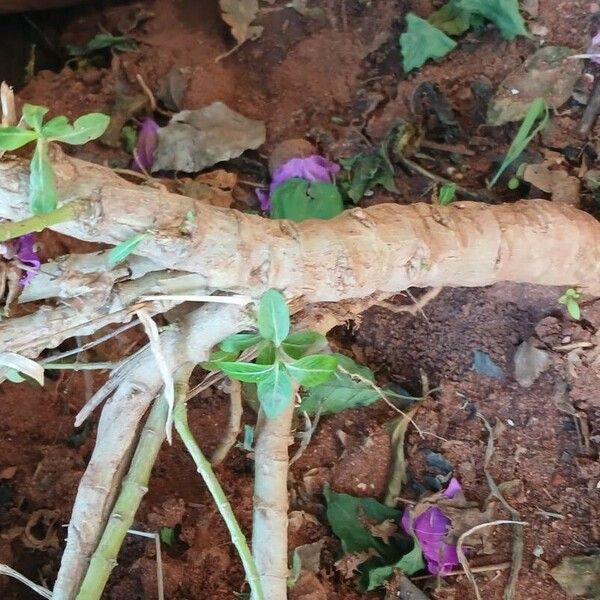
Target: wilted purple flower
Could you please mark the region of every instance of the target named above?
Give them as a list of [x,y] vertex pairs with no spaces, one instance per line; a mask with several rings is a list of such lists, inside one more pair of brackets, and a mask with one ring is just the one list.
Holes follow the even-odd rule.
[[337,174],[341,170],[339,165],[319,155],[313,155],[303,158],[294,158],[289,160],[278,167],[274,172],[268,193],[257,189],[257,195],[259,199],[262,211],[268,211],[271,207],[270,198],[277,187],[286,181],[292,178],[301,178],[311,182],[318,181],[322,182],[333,183]]
[[0,244],[0,257],[8,260],[17,259],[26,266],[30,267],[32,270],[24,271],[20,281],[21,286],[25,286],[29,284],[41,266],[41,262],[38,255],[35,250],[35,236],[32,234],[27,234],[13,240]]
[[137,141],[134,153],[134,160],[131,168],[142,171],[150,171],[154,162],[154,156],[158,146],[158,137],[159,125],[151,118],[147,116],[142,123],[139,129]]
[[600,30],[592,39],[591,44],[587,50],[587,54],[593,63],[600,64]]
[[[453,570],[459,563],[456,545],[447,543],[445,539],[451,526],[451,520],[436,506],[432,506],[413,519],[410,509],[406,509],[402,518],[402,524],[406,532],[416,537],[420,544],[429,570],[433,574],[439,574],[443,575]],[[457,478],[452,478],[443,494],[447,498],[451,499],[463,490]]]
[[448,544],[444,540],[450,528],[451,521],[438,507],[432,506],[413,519],[409,508],[406,509],[402,518],[402,524],[407,533],[414,535],[418,540],[427,563],[428,570],[433,574],[439,574],[443,575],[451,571],[459,564],[456,545]]

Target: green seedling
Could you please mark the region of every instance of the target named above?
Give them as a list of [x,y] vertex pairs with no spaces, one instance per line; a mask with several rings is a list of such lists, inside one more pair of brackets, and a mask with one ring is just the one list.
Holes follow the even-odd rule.
[[57,116],[43,124],[44,117],[49,109],[42,106],[24,104],[22,118],[30,128],[14,127],[0,128],[0,151],[12,151],[35,141],[35,149],[31,160],[29,197],[31,210],[35,214],[46,214],[56,209],[58,198],[54,173],[48,151],[48,143],[59,142],[71,145],[81,145],[101,136],[107,128],[110,118],[102,113],[91,113],[80,117],[70,124],[66,116]]
[[67,50],[70,56],[76,58],[88,57],[104,50],[111,50],[117,52],[128,52],[137,49],[137,42],[131,36],[125,35],[120,35],[116,36],[109,33],[98,33],[84,46],[67,46]]
[[558,302],[566,307],[569,314],[572,318],[576,320],[580,320],[581,316],[581,311],[579,303],[583,296],[581,292],[574,288],[570,288],[565,291],[565,293],[559,298]]
[[499,169],[487,187],[491,189],[505,171],[521,154],[538,133],[545,128],[549,120],[549,109],[546,101],[542,98],[536,98],[531,104],[511,145]]
[[[323,336],[315,332],[301,331],[290,334],[290,316],[289,309],[281,293],[275,290],[269,290],[261,298],[258,309],[257,321],[258,333],[240,333],[229,337],[222,341],[218,348],[202,366],[206,368],[221,370],[231,378],[244,382],[256,384],[258,397],[261,406],[268,418],[277,417],[293,399],[294,384],[308,388],[317,386],[328,380],[336,370],[338,362],[336,356],[321,354],[307,354],[314,349],[323,346],[325,341]],[[257,351],[257,357],[254,363],[237,361],[241,352],[255,347]]]
[[457,186],[453,183],[441,185],[439,192],[439,204],[444,206],[452,203],[455,199]]

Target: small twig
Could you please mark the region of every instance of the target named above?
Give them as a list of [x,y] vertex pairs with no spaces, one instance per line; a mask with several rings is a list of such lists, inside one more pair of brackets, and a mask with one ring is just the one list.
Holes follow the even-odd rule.
[[301,442],[299,447],[289,462],[290,466],[298,460],[303,454],[307,448],[317,428],[320,419],[321,411],[321,407],[320,405],[312,422],[307,412],[303,411],[303,417],[305,421],[305,430],[300,434],[296,435],[301,438]]
[[153,113],[157,110],[157,105],[156,100],[154,95],[145,81],[142,75],[138,73],[136,75],[136,79],[141,88],[148,98],[150,103],[150,107]]
[[129,529],[126,533],[133,535],[153,539],[155,544],[157,580],[157,588],[158,600],[164,600],[164,581],[162,560],[162,556],[160,535],[155,532],[152,533]]
[[480,192],[473,192],[455,183],[450,180],[432,173],[417,163],[403,156],[398,156],[397,160],[406,167],[411,170],[439,184],[454,184],[456,187],[456,192],[461,195],[474,200],[488,200],[487,194]]
[[[489,486],[493,496],[497,498],[505,509],[510,514],[511,518],[514,522],[518,522],[521,518],[519,514],[506,500],[500,491],[489,471],[489,465],[494,452],[494,436],[493,431],[488,421],[479,411],[477,415],[482,421],[488,433],[488,441],[484,461],[484,472]],[[512,600],[515,596],[517,583],[520,569],[522,565],[524,544],[522,527],[514,527],[513,533],[512,567],[503,596],[504,600]]]
[[87,363],[81,362],[65,363],[49,362],[43,364],[44,369],[57,370],[71,370],[78,371],[101,370],[110,370],[114,369],[120,365],[120,363],[110,362]]
[[247,40],[243,40],[245,41],[237,43],[233,48],[232,48],[228,51],[216,57],[214,61],[215,63],[219,63],[223,59],[228,57],[237,51]]
[[240,381],[236,380],[230,380],[229,385],[230,407],[229,421],[226,433],[211,457],[211,463],[213,467],[219,465],[226,457],[230,450],[234,445],[241,430],[242,416],[243,412],[242,401],[242,385]]
[[524,525],[529,524],[526,522],[507,520],[495,520],[497,521],[488,522],[477,525],[466,531],[460,536],[457,542],[457,553],[459,561],[464,570],[465,574],[472,585],[476,595],[477,600],[483,600],[473,574],[473,572],[468,563],[462,547],[463,543],[468,536],[477,531],[484,528],[503,524]]
[[13,578],[19,581],[41,596],[48,599],[52,599],[52,593],[48,590],[41,586],[33,582],[24,576],[7,565],[3,564],[0,564],[0,575],[5,575]]
[[54,355],[48,357],[40,361],[40,364],[45,367],[47,363],[55,362],[78,353],[83,352],[103,343],[112,338],[117,336],[140,323],[139,319],[135,319],[130,322],[120,327],[109,333],[76,348]]
[[579,129],[579,134],[586,136],[589,134],[593,126],[600,111],[600,78],[597,77],[590,97],[582,117]]
[[382,301],[377,304],[395,313],[405,312],[414,315],[420,312],[427,322],[429,320],[423,310],[425,306],[439,295],[443,288],[444,287],[434,287],[436,288],[431,288],[424,294],[420,298],[416,299],[409,290],[404,290],[413,302],[413,305],[396,305],[388,301]]
[[139,301],[167,301],[190,302],[210,302],[243,306],[254,302],[253,298],[249,296],[237,295],[226,296],[204,295],[182,294],[172,294],[170,295],[150,295],[141,297]]
[[[508,561],[504,562],[494,564],[470,567],[471,573],[479,573],[509,569],[512,563]],[[439,577],[439,574],[429,574],[427,575],[418,576],[410,578],[414,581],[430,579]],[[463,569],[460,569],[444,573],[444,577],[449,577],[463,575],[465,573]]]
[[428,140],[421,140],[420,147],[454,154],[458,154],[468,156],[474,156],[475,152],[466,148],[462,145],[447,144],[441,143],[436,142]]

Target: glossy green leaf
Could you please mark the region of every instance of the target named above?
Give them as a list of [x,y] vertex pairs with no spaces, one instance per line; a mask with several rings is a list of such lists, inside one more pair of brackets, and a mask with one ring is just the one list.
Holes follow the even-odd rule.
[[502,36],[507,40],[511,40],[518,36],[527,36],[528,33],[526,29],[524,20],[519,11],[519,5],[518,0],[458,0],[456,4],[461,9],[473,15],[478,15],[495,24],[498,28]]
[[23,107],[22,112],[23,117],[27,124],[38,133],[41,131],[42,127],[43,119],[49,110],[47,107],[29,104],[25,103]]
[[265,339],[273,342],[278,348],[288,335],[290,327],[290,316],[288,307],[284,297],[279,291],[272,289],[264,293],[260,300],[257,322],[260,335]]
[[381,154],[377,153],[368,154],[360,153],[348,159],[339,159],[344,171],[340,179],[340,185],[348,197],[355,203],[373,190],[376,186],[380,185],[390,192],[398,192],[395,182],[394,173],[391,169],[389,162],[385,160]]
[[89,113],[78,118],[68,130],[57,136],[51,136],[44,132],[46,136],[54,141],[65,143],[71,145],[81,145],[98,138],[104,133],[108,126],[110,121],[110,116],[100,113]]
[[46,139],[53,139],[61,135],[68,133],[72,128],[66,116],[57,116],[48,121],[43,127],[42,125],[41,132]]
[[331,183],[323,182],[310,182],[300,178],[291,178],[278,186],[271,197],[272,208],[271,213],[271,219],[289,219],[296,222],[300,222],[309,219],[329,219],[335,217],[343,211],[343,201],[337,186]]
[[309,350],[313,352],[323,349],[326,345],[327,341],[325,337],[317,332],[307,330],[303,330],[291,334],[282,342],[281,346],[285,353],[290,357],[297,360],[306,354]]
[[447,205],[454,201],[456,196],[456,192],[457,186],[453,183],[449,183],[441,186],[439,193],[439,201],[440,205]]
[[21,147],[35,140],[39,136],[36,132],[31,130],[14,127],[0,127],[0,151],[12,151]]
[[289,373],[298,384],[306,388],[314,387],[328,381],[332,376],[337,366],[337,358],[333,355],[316,354],[303,357],[292,363],[286,363],[286,367]]
[[267,377],[261,379],[257,385],[257,393],[260,404],[267,418],[276,418],[293,400],[293,385],[290,376],[280,363],[276,363],[271,366],[271,370]]
[[227,352],[241,352],[259,343],[263,339],[260,335],[253,333],[238,333],[225,338],[219,345],[220,349]]
[[159,534],[161,542],[171,547],[176,541],[175,536],[175,530],[171,527],[161,527]]
[[146,232],[147,233],[142,233],[122,242],[110,250],[107,256],[108,265],[115,265],[124,260],[135,251],[138,246],[142,243],[142,241],[148,238],[150,234]]
[[52,211],[56,208],[58,200],[58,196],[56,188],[54,172],[48,154],[47,145],[44,139],[38,137],[35,150],[31,160],[30,169],[30,185],[29,194],[31,210],[35,214],[44,214]]
[[549,121],[549,110],[546,101],[541,97],[535,99],[530,105],[518,131],[510,146],[504,159],[498,171],[488,185],[488,189],[492,188],[504,172],[521,154],[538,133],[544,129]]
[[253,363],[239,362],[218,362],[217,365],[220,370],[233,379],[249,383],[257,383],[266,379],[274,369],[274,365],[261,365]]
[[344,410],[367,406],[381,399],[377,391],[368,382],[374,382],[374,375],[368,367],[360,365],[347,356],[340,354],[335,354],[339,365],[349,372],[359,374],[366,382],[357,381],[348,374],[338,371],[326,382],[309,390],[302,400],[300,410],[306,412],[310,415],[316,414],[320,410],[321,415],[338,413]]
[[121,139],[123,143],[123,148],[127,153],[132,155],[136,146],[137,142],[138,134],[136,128],[130,125],[127,125],[122,128],[121,133]]
[[413,13],[409,13],[406,18],[407,24],[406,32],[400,36],[400,41],[401,51],[404,59],[403,66],[404,72],[407,73],[423,65],[427,60],[443,57],[456,47],[456,43],[444,33],[432,25],[427,21],[419,17]]
[[569,314],[572,318],[576,320],[580,320],[581,316],[581,310],[577,300],[572,298],[568,298],[566,305],[567,310]]

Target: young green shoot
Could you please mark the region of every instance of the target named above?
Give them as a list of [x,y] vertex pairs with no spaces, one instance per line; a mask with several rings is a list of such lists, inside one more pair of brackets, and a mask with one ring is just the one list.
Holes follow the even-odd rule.
[[439,194],[439,204],[443,206],[448,205],[454,201],[456,196],[456,192],[457,186],[453,182],[448,184],[444,184],[440,187]]
[[580,320],[581,316],[581,311],[579,303],[582,298],[582,293],[574,288],[568,288],[560,297],[558,301],[561,304],[565,306],[569,314],[572,318],[576,320]]
[[536,98],[530,105],[518,131],[510,146],[508,151],[499,169],[487,187],[491,189],[509,166],[519,157],[535,136],[545,128],[549,120],[549,109],[546,101],[542,98]]
[[0,127],[0,151],[12,151],[35,141],[35,148],[31,159],[29,196],[31,211],[35,214],[46,214],[56,210],[58,199],[55,177],[48,151],[49,142],[57,142],[73,145],[81,145],[101,136],[107,128],[110,118],[102,113],[91,113],[81,116],[71,124],[65,116],[54,117],[44,124],[44,118],[49,110],[47,107],[25,104],[23,108],[22,118],[29,128],[15,127]]

